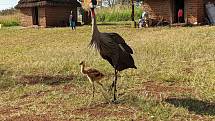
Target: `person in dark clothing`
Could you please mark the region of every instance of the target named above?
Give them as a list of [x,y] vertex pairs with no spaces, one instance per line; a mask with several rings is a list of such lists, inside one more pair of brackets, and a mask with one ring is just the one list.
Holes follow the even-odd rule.
[[75,20],[75,15],[74,17],[72,10],[71,13],[69,17],[70,26],[74,31],[76,29]]

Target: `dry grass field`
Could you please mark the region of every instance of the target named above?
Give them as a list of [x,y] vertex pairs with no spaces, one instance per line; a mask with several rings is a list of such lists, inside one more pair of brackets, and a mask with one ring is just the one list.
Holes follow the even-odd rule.
[[[105,32],[118,32],[134,50],[134,57],[138,70],[130,69],[120,72],[118,84],[118,104],[107,103],[109,100],[103,98],[101,90],[97,84],[96,92],[94,100],[91,99],[92,93],[91,86],[86,77],[83,77],[80,71],[79,61],[85,60],[87,65],[99,69],[107,76],[102,82],[107,89],[113,81],[113,70],[110,64],[103,60],[95,50],[87,47],[91,38],[91,26],[86,26],[78,27],[76,31],[73,31],[69,28],[26,29],[12,28],[0,28],[0,120],[11,121],[51,121],[98,120],[102,121],[109,120],[162,121],[203,121],[211,121],[215,120],[215,27],[181,27],[167,28],[169,27],[140,29],[131,28],[127,26],[113,25],[105,26],[99,26],[100,31]],[[110,97],[111,99],[111,94],[107,92],[103,92]]]

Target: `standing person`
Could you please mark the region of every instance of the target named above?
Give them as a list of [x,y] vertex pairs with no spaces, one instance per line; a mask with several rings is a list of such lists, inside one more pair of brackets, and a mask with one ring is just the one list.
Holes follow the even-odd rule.
[[141,17],[144,19],[148,17],[148,12],[144,11],[143,10]]
[[178,11],[178,23],[182,23],[183,21],[183,10],[180,8]]
[[141,15],[141,19],[139,21],[139,27],[148,27],[149,25],[148,26],[149,22],[148,24],[149,17],[148,12],[144,11],[143,11]]
[[72,30],[75,30],[76,29],[75,20],[75,16],[73,15],[73,11],[71,11],[71,13],[69,17],[70,27],[72,27]]

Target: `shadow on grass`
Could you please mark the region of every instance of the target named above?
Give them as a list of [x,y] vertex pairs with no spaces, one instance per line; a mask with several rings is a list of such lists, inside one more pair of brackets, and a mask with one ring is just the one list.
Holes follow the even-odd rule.
[[22,84],[32,84],[43,83],[49,85],[57,85],[62,83],[66,83],[72,80],[73,80],[74,76],[72,75],[66,75],[68,76],[60,75],[24,75],[18,78],[18,82]]
[[97,104],[89,106],[76,109],[73,110],[72,113],[77,116],[80,115],[89,115],[87,116],[95,118],[114,117],[118,119],[118,120],[122,118],[124,119],[128,119],[132,117],[135,113],[135,111],[131,108],[125,105],[116,105],[105,103],[101,103]]
[[8,70],[0,69],[0,77],[4,75],[7,71]]
[[117,25],[130,26],[131,24],[131,22],[99,22],[96,24],[100,26],[107,25]]
[[11,76],[12,74],[13,73],[5,68],[7,67],[1,67],[1,64],[0,67],[0,77]]
[[0,90],[2,90],[15,86],[15,80],[10,76],[12,76],[12,72],[7,70],[3,68],[0,68]]
[[215,114],[215,103],[211,103],[198,100],[189,98],[168,98],[164,101],[171,104],[172,104],[177,107],[182,107],[188,109],[188,110],[196,113],[196,114],[205,115],[209,115],[214,116]]

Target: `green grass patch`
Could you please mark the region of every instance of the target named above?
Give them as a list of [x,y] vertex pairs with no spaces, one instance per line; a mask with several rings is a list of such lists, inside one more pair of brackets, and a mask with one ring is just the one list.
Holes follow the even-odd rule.
[[[126,21],[131,21],[131,7],[125,6],[116,6],[112,8],[104,8],[95,10],[97,11],[97,21],[102,22],[111,22]],[[135,7],[135,18],[136,20],[139,19],[142,13],[142,12],[141,8],[139,8]]]
[[15,26],[19,26],[20,24],[20,20],[18,12],[17,14],[7,15],[0,16],[0,24],[2,24],[2,26],[7,27]]

